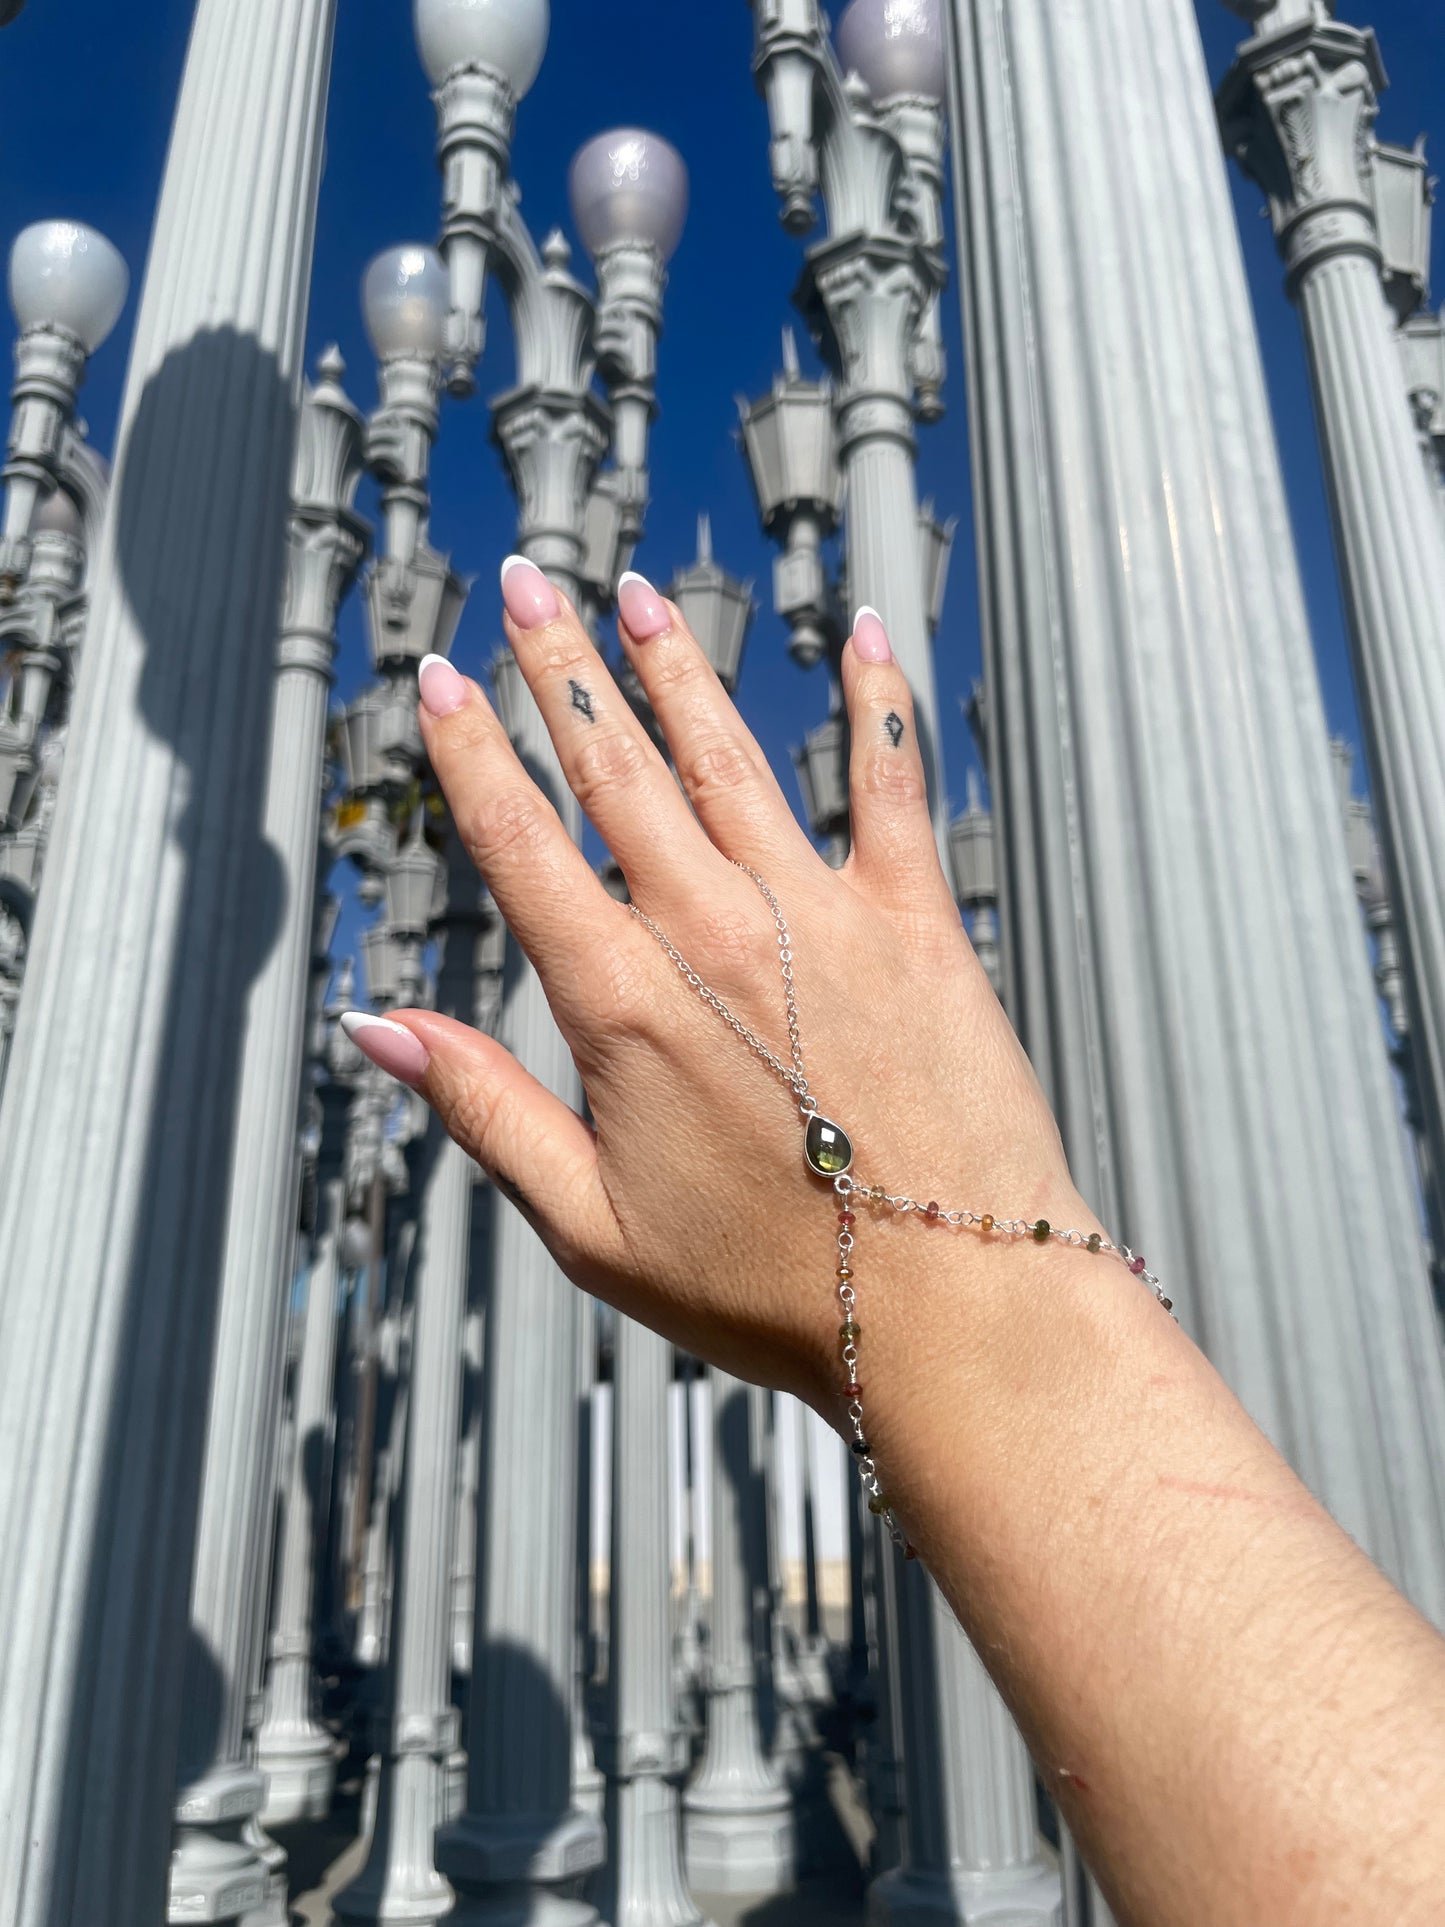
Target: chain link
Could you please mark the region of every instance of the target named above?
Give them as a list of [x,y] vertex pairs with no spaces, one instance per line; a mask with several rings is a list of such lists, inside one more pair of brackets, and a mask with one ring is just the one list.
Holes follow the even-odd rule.
[[793,955],[789,929],[780,905],[765,879],[747,864],[735,860],[735,865],[755,883],[770,910],[777,932],[792,1069],[731,1011],[721,997],[706,984],[660,927],[635,904],[628,905],[635,918],[654,936],[684,979],[746,1045],[792,1090],[804,1115],[817,1111],[817,1104],[809,1090],[804,1064],[793,974]]

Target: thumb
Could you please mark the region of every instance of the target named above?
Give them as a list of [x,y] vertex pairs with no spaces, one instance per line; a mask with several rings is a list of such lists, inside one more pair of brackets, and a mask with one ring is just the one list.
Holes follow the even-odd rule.
[[410,1010],[383,1017],[348,1011],[340,1020],[347,1037],[377,1066],[420,1094],[431,1105],[453,1140],[481,1165],[504,1196],[522,1210],[568,1274],[613,1258],[620,1240],[617,1225],[600,1177],[595,1134],[588,1125],[493,1039],[453,1019],[433,1012]]

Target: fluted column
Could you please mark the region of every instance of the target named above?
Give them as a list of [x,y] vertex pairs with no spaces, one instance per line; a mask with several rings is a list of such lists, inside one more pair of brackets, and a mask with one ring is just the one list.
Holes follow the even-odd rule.
[[1333,21],[1323,4],[1283,31],[1273,15],[1241,52],[1220,94],[1226,138],[1243,166],[1266,190],[1307,344],[1369,766],[1401,944],[1416,1091],[1432,1170],[1445,1171],[1445,810],[1445,543],[1441,539],[1438,488],[1420,460],[1417,428],[1402,384],[1395,326],[1380,283],[1381,248],[1371,196],[1371,134],[1385,77],[1373,32]]
[[[578,1809],[573,1796],[576,1641],[577,1371],[581,1302],[521,1213],[500,1201],[495,1213],[484,1381],[485,1412],[470,1705],[468,1807],[438,1838],[438,1864],[457,1888],[459,1921],[527,1920],[530,1927],[589,1927],[597,1912],[577,1895],[578,1881],[603,1861],[604,1831],[597,1818]],[[606,441],[605,418],[585,381],[586,299],[566,271],[566,248],[549,246],[544,274],[518,227],[502,270],[531,292],[518,302],[519,360],[530,379],[494,404],[494,426],[519,500],[518,548],[576,603],[580,599],[587,494]],[[534,970],[514,957],[497,1034],[533,1075],[577,1111],[583,1107],[581,1081]],[[517,700],[503,717],[520,754],[578,841],[582,821],[535,701],[513,680]]]
[[1013,1015],[1060,1119],[1075,1178],[1087,1199],[1163,1274],[1181,1315],[1244,1401],[1344,1525],[1435,1617],[1444,1617],[1445,1394],[1405,1149],[1343,847],[1323,714],[1245,277],[1190,0],[952,0],[958,177],[993,774]]
[[[333,353],[303,410],[289,541],[286,605],[278,653],[263,832],[276,869],[277,929],[246,1006],[210,1403],[192,1587],[191,1626],[178,1772],[177,1833],[171,1871],[171,1918],[221,1920],[253,1909],[247,1894],[261,1864],[241,1832],[263,1804],[265,1781],[250,1755],[246,1725],[260,1688],[262,1618],[269,1577],[287,1301],[293,1275],[300,1162],[297,1136],[323,781],[322,769],[338,604],[361,558],[365,538],[349,507],[360,478],[362,423],[338,386],[344,367]],[[278,1897],[284,1921],[284,1876]]]
[[[337,1896],[334,1910],[345,1919],[399,1922],[434,1922],[452,1911],[454,1895],[434,1861],[435,1833],[448,1817],[448,1762],[457,1745],[458,1722],[451,1698],[451,1630],[456,1479],[461,1407],[462,1345],[472,1241],[473,1163],[434,1118],[428,1126],[418,1168],[419,1226],[413,1262],[414,1312],[404,1462],[396,1528],[396,1575],[377,1807],[368,1860],[357,1879]],[[450,875],[437,990],[437,1009],[465,1021],[475,1020],[482,921],[474,872],[454,833],[448,839]]]
[[[326,1817],[335,1783],[335,1750],[332,1736],[317,1718],[313,1654],[317,1584],[323,1553],[327,1513],[325,1472],[330,1458],[340,1275],[340,1244],[345,1212],[345,1183],[339,1169],[327,1169],[324,1125],[317,1223],[306,1290],[306,1309],[294,1402],[291,1453],[283,1475],[276,1589],[264,1720],[257,1738],[257,1763],[267,1782],[261,1821],[269,1825]],[[346,1091],[333,1085],[328,1096],[345,1110]]]
[[711,1612],[705,1676],[707,1703],[706,1745],[699,1772],[684,1796],[687,1873],[699,1889],[715,1893],[777,1893],[792,1886],[795,1872],[795,1845],[791,1795],[764,1752],[759,1718],[758,1676],[768,1659],[765,1637],[769,1585],[766,1493],[749,1388],[712,1366],[708,1370],[712,1409],[711,1498]]
[[1039,1845],[1032,1766],[1012,1722],[972,1647],[960,1635],[952,1612],[919,1564],[910,1561],[896,1573],[901,1659],[898,1676],[907,1783],[907,1830],[903,1863],[874,1884],[869,1898],[869,1921],[989,1921],[1003,1918],[1022,1927],[1055,1927],[1062,1919],[1061,1882],[1056,1868],[1045,1860]]
[[612,1478],[611,1631],[609,1646],[609,1728],[599,1754],[606,1780],[607,1863],[601,1879],[603,1915],[615,1927],[702,1927],[704,1916],[691,1895],[683,1868],[679,1784],[686,1765],[686,1742],[674,1706],[669,1498],[668,1402],[672,1349],[668,1341],[636,1322],[619,1315],[615,1350],[614,1443]]
[[[0,1121],[0,1247],[7,1255],[0,1358],[0,1618],[0,1920],[37,1926],[66,1918],[152,1926],[164,1915],[171,1798],[187,1666],[187,1609],[246,1000],[281,935],[284,891],[261,829],[284,538],[334,8],[331,0],[199,0],[122,405],[115,490],[96,560],[87,654],[31,955],[35,991],[22,1008]],[[217,1658],[196,1654],[216,1725],[228,1717]]]

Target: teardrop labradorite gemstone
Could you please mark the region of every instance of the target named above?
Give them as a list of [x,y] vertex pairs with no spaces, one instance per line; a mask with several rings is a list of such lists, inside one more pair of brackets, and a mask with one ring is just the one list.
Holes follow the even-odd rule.
[[810,1168],[819,1175],[829,1178],[836,1177],[848,1171],[853,1159],[853,1149],[850,1138],[839,1126],[821,1115],[815,1114],[809,1118],[805,1139],[805,1155]]

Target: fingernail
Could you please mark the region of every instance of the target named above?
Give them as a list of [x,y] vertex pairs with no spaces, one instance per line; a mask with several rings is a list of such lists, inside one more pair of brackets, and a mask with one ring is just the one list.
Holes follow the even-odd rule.
[[513,554],[505,560],[501,569],[501,584],[504,603],[509,614],[518,627],[525,630],[552,622],[560,613],[560,604],[555,590],[540,569],[525,557]]
[[635,641],[646,641],[662,634],[671,626],[671,616],[660,594],[645,577],[634,571],[626,571],[618,582],[618,607],[621,620]]
[[421,702],[431,717],[440,718],[454,713],[463,706],[467,698],[467,689],[464,679],[447,659],[435,654],[427,654],[418,669],[418,685]]
[[388,1019],[356,1011],[349,1011],[341,1015],[340,1024],[347,1037],[377,1066],[406,1085],[414,1087],[422,1080],[430,1061],[429,1053],[415,1035],[403,1026]]
[[892,652],[882,619],[871,606],[863,605],[858,611],[855,620],[852,641],[855,652],[860,659],[868,663],[887,664],[893,660]]

